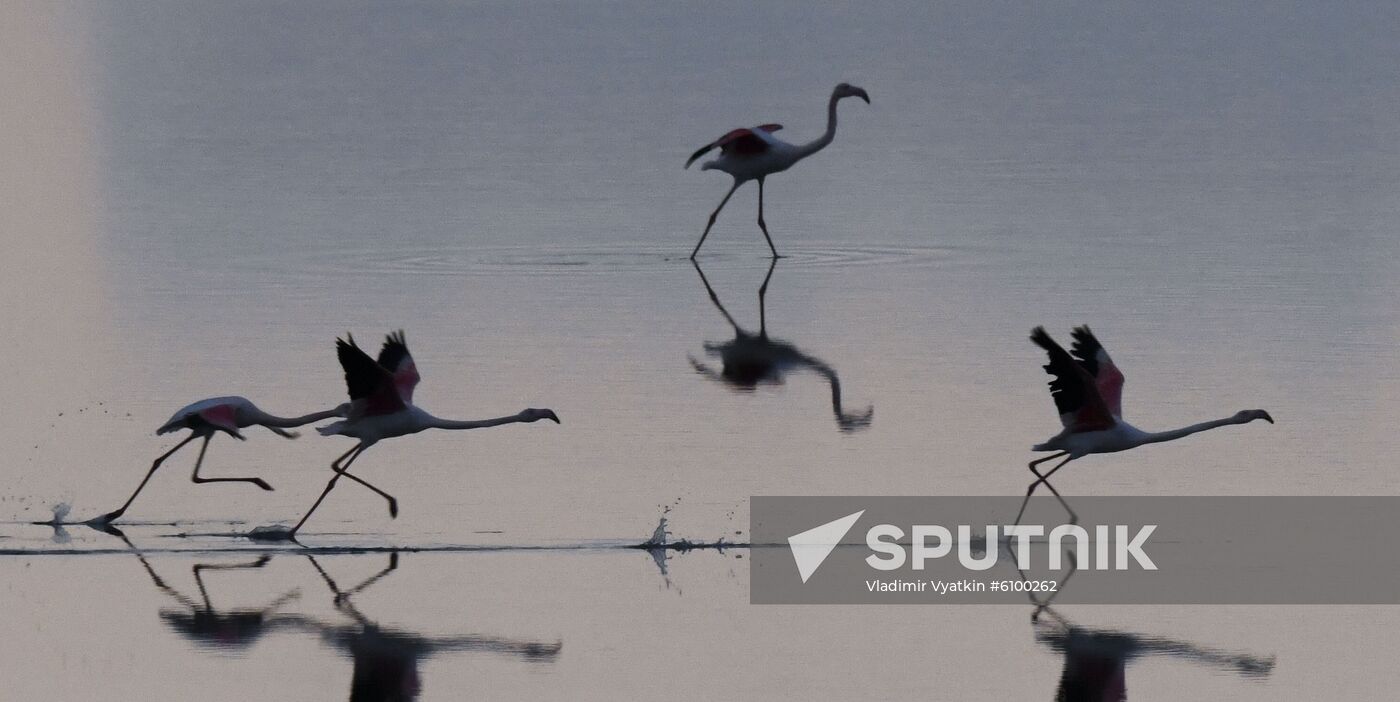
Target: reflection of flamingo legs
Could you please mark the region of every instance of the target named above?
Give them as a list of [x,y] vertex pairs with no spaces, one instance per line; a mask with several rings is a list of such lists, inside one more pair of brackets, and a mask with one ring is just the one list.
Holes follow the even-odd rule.
[[160,615],[178,634],[199,643],[225,649],[232,649],[251,646],[267,628],[268,616],[287,602],[300,596],[298,590],[290,590],[259,609],[237,609],[230,611],[221,611],[212,604],[203,577],[203,570],[257,569],[265,566],[272,556],[265,554],[250,563],[224,564],[196,564],[191,571],[198,586],[202,603],[190,599],[164,581],[143,555],[119,529],[106,524],[105,531],[121,539],[132,551],[155,586],[181,606],[184,611],[161,609]]
[[781,382],[782,376],[790,369],[807,369],[821,376],[830,386],[832,409],[839,429],[844,432],[852,432],[869,427],[873,419],[873,405],[860,412],[843,411],[841,383],[835,369],[820,359],[803,352],[791,343],[768,338],[766,322],[766,295],[778,262],[773,258],[758,291],[760,327],[756,334],[748,331],[739,324],[722,303],[698,262],[691,261],[712,303],[734,330],[735,339],[723,343],[705,342],[706,353],[720,356],[722,369],[716,370],[693,357],[689,358],[692,368],[700,375],[743,391],[749,391],[761,384]]
[[316,560],[312,555],[306,556],[334,594],[334,602],[338,608],[344,607],[353,617],[362,623],[368,623],[348,601],[349,597],[367,588],[398,568],[399,551],[391,551],[389,563],[385,568],[349,590],[341,590],[335,581]]
[[[389,564],[383,569],[352,588],[342,589],[312,555],[306,556],[334,594],[336,609],[354,620],[359,629],[351,630],[328,626],[300,616],[286,616],[285,622],[310,628],[344,641],[359,642],[359,652],[355,654],[357,668],[362,664],[361,655],[376,654],[408,663],[408,665],[374,666],[375,671],[416,668],[417,659],[426,657],[438,651],[490,651],[514,654],[533,659],[551,659],[562,649],[560,642],[546,643],[521,641],[487,636],[471,635],[452,637],[429,638],[381,627],[366,617],[352,604],[351,597],[376,583],[398,567],[398,551],[391,551]],[[358,646],[350,644],[352,652]]]
[[[1026,592],[1029,600],[1036,608],[1032,615],[1032,621],[1035,621],[1041,611],[1048,608],[1056,597],[1063,591],[1077,571],[1077,552],[1072,548],[1068,548],[1068,557],[1070,565],[1062,579],[1056,581],[1055,589],[1043,600],[1037,599],[1033,590],[1028,586]],[[1029,579],[1024,571],[1019,567],[1019,563],[1012,554],[1012,562],[1017,564],[1016,570],[1021,580],[1029,585]],[[1009,550],[1011,542],[1007,541],[1007,545]]]
[[206,609],[212,609],[202,574],[204,570],[224,570],[257,569],[265,567],[271,558],[271,554],[264,554],[256,560],[249,563],[227,564],[197,564],[192,567],[192,572]]

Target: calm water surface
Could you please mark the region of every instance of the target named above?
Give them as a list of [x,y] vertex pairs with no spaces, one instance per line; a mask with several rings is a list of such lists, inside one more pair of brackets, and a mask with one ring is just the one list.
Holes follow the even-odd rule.
[[[1031,619],[1032,607],[750,607],[744,551],[675,554],[663,572],[646,553],[612,547],[646,538],[665,509],[673,532],[689,538],[743,540],[750,494],[1016,494],[1026,486],[1028,447],[1058,431],[1029,327],[1091,323],[1126,374],[1129,421],[1165,429],[1263,406],[1279,420],[1073,465],[1056,484],[1066,494],[1395,494],[1400,412],[1400,125],[1398,11],[1359,3],[1072,7],[1025,3],[819,7],[794,2],[657,7],[650,4],[19,3],[0,8],[3,279],[8,411],[0,425],[9,479],[0,501],[1,596],[12,635],[0,640],[6,694],[21,699],[340,699],[374,684],[427,699],[844,698],[1049,699],[1079,671],[1127,655],[1127,688],[1134,698],[1393,698],[1396,608],[1077,607]],[[349,330],[368,346],[404,327],[424,378],[415,399],[440,417],[481,418],[552,406],[564,423],[418,436],[373,447],[356,466],[402,502],[395,521],[372,493],[343,484],[305,528],[309,545],[529,547],[424,553],[260,554],[221,534],[299,518],[350,441],[250,432],[246,444],[214,440],[205,466],[210,475],[262,475],[278,490],[189,484],[189,455],[178,455],[134,505],[127,537],[24,525],[67,501],[79,519],[113,508],[169,442],[151,433],[177,406],[229,392],[289,415],[345,400],[332,339]],[[767,185],[766,220],[783,258],[771,271],[748,187],[730,201],[695,268],[685,258],[729,181],[680,166],[692,150],[733,126],[778,120],[796,142],[821,133],[825,95],[841,79],[868,88],[874,104],[844,102],[835,144]],[[760,383],[731,356],[762,327],[782,364]]]

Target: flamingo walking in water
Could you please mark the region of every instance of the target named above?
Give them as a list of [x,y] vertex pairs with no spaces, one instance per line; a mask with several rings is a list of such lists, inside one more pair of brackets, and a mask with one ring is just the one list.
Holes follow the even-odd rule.
[[247,482],[269,491],[274,489],[260,478],[204,478],[198,474],[209,443],[216,433],[222,432],[240,440],[246,440],[239,430],[251,426],[262,426],[287,439],[296,438],[297,434],[285,430],[331,417],[344,416],[350,405],[345,404],[333,409],[290,418],[267,414],[244,397],[226,396],[201,400],[178,410],[167,422],[157,429],[157,434],[161,435],[186,429],[190,430],[190,435],[170,450],[155,459],[147,474],[125,503],[118,509],[88,521],[90,525],[101,527],[114,521],[122,516],[164,461],[191,441],[200,438],[204,439],[192,475],[192,481],[196,483],[231,482]]
[[546,418],[559,424],[558,416],[550,409],[526,409],[517,414],[485,420],[459,421],[438,418],[412,404],[412,394],[420,379],[415,363],[408,350],[403,331],[388,335],[377,360],[364,353],[349,334],[344,340],[337,339],[337,357],[344,371],[351,402],[344,420],[316,429],[323,435],[342,435],[357,439],[360,443],[332,462],[331,467],[335,473],[313,505],[295,526],[280,537],[291,539],[332,490],[342,476],[359,483],[387,500],[391,517],[397,517],[397,502],[394,497],[349,472],[348,468],[366,449],[383,439],[413,434],[432,428],[453,430],[483,428],[512,423],[532,423]]
[[774,137],[773,133],[783,128],[781,124],[764,124],[751,129],[743,128],[733,130],[692,154],[686,163],[686,168],[706,153],[716,148],[722,149],[719,157],[702,165],[702,170],[716,169],[731,175],[734,180],[733,185],[710,216],[706,227],[690,258],[694,260],[714,224],[719,213],[737,189],[748,180],[758,180],[758,224],[764,235],[774,259],[779,257],[767,230],[763,215],[763,190],[765,179],[768,175],[784,171],[799,161],[823,149],[833,141],[837,122],[837,102],[845,97],[858,97],[870,104],[870,99],[865,90],[842,82],[834,88],[828,103],[828,123],[825,133],[814,141],[800,145],[790,144]]
[[[1054,378],[1049,384],[1052,396],[1064,427],[1063,431],[1043,443],[1033,446],[1032,451],[1051,451],[1056,453],[1029,462],[1029,468],[1036,478],[1030,485],[1014,523],[1019,524],[1031,495],[1043,483],[1069,512],[1072,522],[1077,521],[1075,513],[1048,481],[1049,477],[1069,462],[1087,455],[1123,451],[1147,444],[1170,441],[1219,427],[1246,423],[1260,419],[1273,423],[1272,417],[1262,409],[1243,410],[1232,416],[1163,432],[1146,432],[1122,421],[1121,400],[1124,377],[1087,325],[1074,328],[1072,349],[1069,353],[1050,337],[1042,327],[1033,328],[1030,339],[1049,354],[1049,363],[1043,367]],[[1043,474],[1037,470],[1036,465],[1059,458],[1065,459]]]

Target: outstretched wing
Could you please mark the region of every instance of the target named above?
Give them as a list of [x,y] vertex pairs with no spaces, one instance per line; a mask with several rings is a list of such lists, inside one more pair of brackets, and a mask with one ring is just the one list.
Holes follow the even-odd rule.
[[1076,432],[1092,431],[1110,428],[1117,423],[1101,396],[1092,376],[1066,351],[1046,333],[1043,327],[1035,327],[1030,335],[1031,340],[1046,351],[1050,361],[1044,368],[1053,378],[1049,386],[1063,425],[1070,430]]
[[337,355],[344,372],[349,394],[352,401],[352,415],[370,415],[387,414],[403,409],[405,403],[395,386],[392,374],[364,352],[348,333],[346,339],[336,339]]
[[696,151],[686,162],[687,168],[695,161],[714,148],[720,148],[723,153],[749,156],[765,153],[771,146],[768,140],[761,136],[758,132],[771,133],[782,129],[782,125],[773,123],[761,125],[753,129],[742,128],[733,130],[711,143]]
[[1122,418],[1121,401],[1122,393],[1125,377],[1113,362],[1101,344],[1092,333],[1088,326],[1084,325],[1073,329],[1073,344],[1070,352],[1078,362],[1094,379],[1095,384],[1108,410],[1117,418]]
[[400,330],[388,335],[378,356],[377,363],[392,374],[395,387],[404,403],[411,403],[414,390],[420,379],[415,363],[407,347],[404,332]]

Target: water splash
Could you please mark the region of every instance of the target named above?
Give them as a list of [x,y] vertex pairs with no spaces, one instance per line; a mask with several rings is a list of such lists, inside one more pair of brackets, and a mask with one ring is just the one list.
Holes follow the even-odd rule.
[[[665,547],[669,543],[670,533],[668,529],[668,520],[664,511],[655,529],[650,538],[641,544],[642,547],[651,548]],[[670,508],[665,508],[668,513]]]

